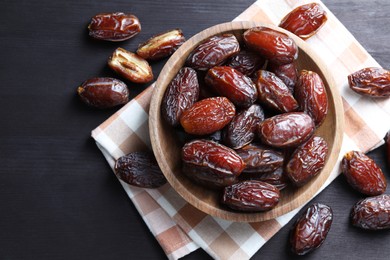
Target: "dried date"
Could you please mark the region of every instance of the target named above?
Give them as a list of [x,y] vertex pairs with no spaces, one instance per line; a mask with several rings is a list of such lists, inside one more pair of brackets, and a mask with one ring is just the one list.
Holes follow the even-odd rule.
[[316,127],[318,127],[322,124],[325,119],[328,112],[328,102],[327,93],[323,82],[320,76],[316,73],[312,71],[302,70],[300,73],[297,84],[295,88],[295,97],[299,104],[301,112],[303,111],[312,117],[315,123]]
[[207,70],[213,67],[221,64],[227,60],[227,59],[236,54],[240,51],[239,43],[236,37],[232,34],[225,34],[221,35],[215,36],[209,38],[204,41],[193,50],[188,57],[186,61],[186,65],[195,69],[200,70]]
[[273,73],[265,70],[261,70],[257,72],[256,84],[258,91],[258,98],[259,102],[272,109],[282,113],[292,112],[298,109],[298,103],[293,96],[292,93],[282,80]]
[[133,152],[121,157],[116,161],[115,165],[114,170],[117,176],[122,180],[128,184],[144,188],[157,188],[161,186],[166,183],[166,179],[160,169],[155,158],[151,152]]
[[244,32],[243,37],[246,44],[252,50],[257,52],[263,56],[271,62],[277,64],[288,64],[293,62],[298,56],[298,48],[296,44],[293,39],[286,34],[267,27],[255,27],[248,30]]
[[315,203],[306,209],[306,211],[299,217],[295,223],[293,228],[290,234],[290,243],[292,252],[298,255],[304,255],[314,250],[322,245],[325,240],[330,229],[332,224],[333,216],[332,209],[328,206],[324,204],[319,203]]
[[94,107],[103,109],[104,108],[109,108],[124,104],[129,101],[129,91],[127,85],[123,82],[119,80],[113,78],[103,77],[98,77],[89,79],[82,83],[82,85],[77,88],[77,92],[82,101],[88,105]]
[[212,97],[196,102],[188,109],[182,112],[180,122],[185,131],[190,134],[199,135],[207,135],[222,129],[224,127],[232,120],[235,114],[235,108],[233,104],[225,97]]
[[220,188],[235,183],[245,166],[245,164],[237,153],[233,150],[225,146],[209,140],[194,140],[184,145],[182,149],[183,173],[191,179],[204,186],[211,188]]
[[253,141],[255,137],[256,131],[259,123],[264,120],[264,111],[259,105],[255,104],[247,109],[242,111],[236,115],[234,117],[230,123],[224,128],[223,133],[223,140],[226,145],[234,149],[240,148]]
[[299,37],[303,39],[307,39],[313,35],[324,25],[327,20],[327,14],[325,10],[317,3],[311,3],[299,6],[287,14],[282,20],[278,26],[289,31],[293,33]]
[[324,166],[328,153],[328,144],[322,137],[318,136],[313,136],[306,142],[300,146],[294,151],[285,167],[285,171],[290,180],[294,185],[298,186],[302,186],[318,174],[320,173]]
[[196,71],[193,69],[187,67],[183,67],[178,73],[168,86],[164,94],[162,101],[161,108],[161,112],[164,119],[172,126],[178,126],[180,123],[180,118],[184,110],[189,108],[198,100],[200,91]]
[[238,53],[229,59],[225,66],[228,66],[233,68],[239,71],[245,75],[250,76],[264,65],[265,61],[261,56],[254,52],[249,51],[245,50],[243,50]]
[[257,92],[256,87],[250,78],[246,76],[240,72],[230,67],[226,66],[217,66],[208,70],[205,79],[206,84],[212,88],[219,95],[227,97],[234,104],[239,107],[246,108],[250,106],[256,101],[257,97]]
[[390,195],[386,194],[368,198],[361,200],[355,204],[351,212],[351,219],[352,225],[366,230],[375,230],[390,229]]
[[139,46],[136,52],[139,56],[147,60],[158,60],[167,57],[176,51],[185,41],[185,37],[180,29],[175,29],[156,35],[155,35],[145,42],[140,45]]
[[270,210],[276,206],[279,201],[280,196],[280,192],[276,187],[270,184],[264,182],[253,180],[247,180],[249,181],[244,181],[225,187],[222,200],[222,203],[232,209],[240,211],[250,212],[254,212],[265,211]]
[[380,195],[385,192],[387,186],[387,182],[382,171],[378,165],[373,160],[363,153],[358,151],[350,151],[344,155],[344,158],[342,159],[341,166],[343,174],[346,178],[347,182],[356,190],[363,194],[370,196]]
[[141,25],[138,18],[132,14],[128,14],[120,12],[114,13],[103,13],[95,15],[91,20],[88,26],[89,34],[92,37],[96,39],[110,41],[123,41],[131,38],[138,34],[141,30]]
[[294,93],[294,88],[297,82],[298,76],[298,71],[295,62],[292,63],[279,65],[271,63],[268,63],[267,67],[267,71],[268,70],[272,72],[279,78],[284,82],[291,92],[292,93]]
[[280,167],[275,170],[270,172],[262,173],[257,172],[255,173],[250,173],[244,172],[239,176],[239,180],[256,180],[268,183],[274,186],[280,190],[280,191],[285,188],[289,185],[289,181],[287,177],[284,172],[283,167]]
[[282,148],[298,146],[310,138],[314,132],[315,128],[314,122],[310,116],[305,113],[301,112],[292,112],[290,113],[286,113],[274,116],[266,119],[259,124],[258,130],[258,134],[261,139],[263,143],[277,148]]
[[369,67],[357,71],[349,75],[348,76],[349,87],[358,94],[365,95],[372,97],[386,97],[390,96],[390,71],[382,68]]

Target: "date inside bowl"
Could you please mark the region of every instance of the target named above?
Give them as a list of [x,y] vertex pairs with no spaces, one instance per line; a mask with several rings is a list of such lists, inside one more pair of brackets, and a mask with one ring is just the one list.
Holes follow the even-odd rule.
[[[161,169],[171,186],[189,203],[205,213],[231,221],[254,222],[269,220],[287,213],[299,207],[312,198],[328,178],[337,160],[341,145],[343,133],[343,111],[341,99],[331,75],[325,65],[305,42],[291,33],[277,27],[253,22],[231,22],[210,27],[194,36],[182,45],[166,63],[156,83],[149,113],[149,125],[152,147],[158,163]],[[285,157],[294,156],[295,142],[303,140],[308,143],[306,149],[311,146],[315,147],[327,144],[327,156],[323,159],[321,171],[308,181],[301,176],[292,176],[297,179],[295,184],[282,189],[277,203],[264,211],[248,210],[237,210],[222,203],[225,198],[221,189],[210,188],[202,183],[191,180],[184,172],[193,170],[182,159],[182,147],[191,140],[202,139],[211,134],[215,134],[214,130],[227,125],[217,125],[224,121],[231,121],[231,107],[235,108],[235,116],[244,110],[257,115],[260,119],[256,124],[261,125],[258,143],[272,145],[277,154],[282,149]],[[297,47],[296,52],[288,53],[283,57],[278,56],[278,60],[272,60],[272,54],[262,53],[267,61],[257,60],[259,67],[271,62],[277,65],[285,63],[290,59],[294,60],[298,71],[304,70],[313,72],[321,78],[327,94],[327,111],[326,116],[321,117],[321,112],[308,118],[307,114],[299,111],[298,104],[294,104],[294,99],[284,87],[280,91],[284,101],[277,100],[264,107],[265,115],[258,111],[258,102],[262,108],[267,97],[256,96],[255,100],[253,94],[228,96],[235,90],[229,90],[229,86],[219,89],[220,83],[215,84],[218,94],[207,93],[207,87],[214,83],[220,78],[219,74],[230,75],[235,74],[228,68],[219,69],[213,65],[221,65],[217,59],[211,67],[194,63],[189,56],[193,50],[210,38],[224,36],[228,34],[234,35],[240,47],[244,49],[244,32],[253,27],[260,27],[267,28],[287,34],[295,43]],[[208,128],[201,124],[195,127],[190,123],[187,129],[186,118],[191,118],[193,111],[185,111],[183,116],[168,121],[162,112],[164,105],[164,94],[170,83],[184,66],[192,66],[198,76],[201,88],[199,101],[194,106],[215,107],[225,112],[220,121],[212,124]],[[280,136],[271,128],[276,120],[282,121],[295,120],[304,122],[298,131],[287,133],[294,142],[280,142]],[[251,78],[266,79],[270,76],[265,73],[257,70],[252,72]],[[244,148],[232,138],[228,143],[236,152]],[[235,52],[237,48],[233,43],[229,51]],[[231,135],[237,134],[233,126],[231,130]],[[252,90],[251,84],[249,80],[247,89]],[[264,178],[272,178],[272,176],[264,174]],[[296,167],[293,161],[289,167]],[[319,138],[314,138],[308,139],[311,135]]]

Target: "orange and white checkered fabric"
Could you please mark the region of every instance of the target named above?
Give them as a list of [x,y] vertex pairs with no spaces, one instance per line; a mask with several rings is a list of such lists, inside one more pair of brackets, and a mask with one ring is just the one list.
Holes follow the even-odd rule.
[[[128,195],[135,205],[147,225],[162,247],[169,259],[177,259],[201,247],[216,259],[248,259],[252,256],[300,210],[298,209],[275,219],[258,223],[243,223],[231,222],[209,216],[193,207],[186,202],[167,184],[158,189],[143,189],[131,186],[120,181]],[[361,68],[379,65],[364,49],[332,13],[324,6],[328,14],[328,21],[317,34],[306,41],[313,48],[326,64],[330,68],[343,99],[345,115],[345,130],[343,143],[339,160],[346,151],[358,149],[365,152],[383,143],[383,137],[390,128],[390,99],[373,99],[361,96],[348,89],[347,75]],[[153,90],[152,85],[98,127],[92,131],[92,136],[112,168],[116,159],[132,151],[150,149],[150,144],[148,126],[148,114],[150,101]],[[295,7],[313,1],[285,0],[258,0],[234,20],[238,21],[250,20],[277,25],[284,16]],[[339,164],[337,164],[321,190],[331,183],[339,175]]]

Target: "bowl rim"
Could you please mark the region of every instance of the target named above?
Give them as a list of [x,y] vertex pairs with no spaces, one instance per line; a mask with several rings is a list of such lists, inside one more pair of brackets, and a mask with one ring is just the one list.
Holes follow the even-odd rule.
[[[190,38],[171,56],[162,69],[154,87],[149,112],[149,130],[152,148],[157,160],[158,164],[169,183],[176,192],[187,202],[196,208],[209,215],[231,221],[244,222],[256,222],[270,220],[285,214],[304,205],[318,194],[319,190],[329,178],[330,174],[336,165],[341,148],[344,130],[344,112],[342,103],[342,99],[333,77],[326,66],[312,48],[303,40],[288,31],[274,25],[251,21],[235,21],[218,24],[201,31]],[[168,84],[162,90],[160,86],[165,81],[164,76],[167,72],[174,70],[178,71],[183,65],[178,66],[178,62],[182,57],[183,53],[188,53],[195,48],[198,44],[211,36],[230,32],[236,30],[244,30],[259,26],[263,26],[283,32],[291,37],[297,44],[314,62],[318,67],[322,74],[327,75],[326,79],[331,93],[328,92],[328,100],[331,95],[335,108],[335,130],[334,143],[331,149],[326,163],[320,174],[327,174],[324,182],[314,181],[311,186],[294,198],[288,203],[270,211],[252,213],[231,211],[215,208],[197,198],[194,194],[183,192],[187,189],[176,178],[173,173],[168,174],[167,172],[170,168],[165,159],[163,150],[158,140],[158,124],[160,117],[160,109],[162,97],[159,99],[157,93],[165,90]]]

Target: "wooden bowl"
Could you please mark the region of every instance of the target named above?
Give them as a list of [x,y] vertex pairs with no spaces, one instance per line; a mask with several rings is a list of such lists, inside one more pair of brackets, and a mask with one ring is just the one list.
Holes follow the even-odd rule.
[[[325,65],[308,45],[304,41],[292,34],[278,27],[249,21],[243,22],[233,22],[221,24],[211,27],[195,35],[183,44],[168,61],[162,70],[157,80],[152,98],[149,114],[149,125],[152,147],[158,163],[161,169],[171,186],[189,203],[198,209],[210,215],[231,221],[244,222],[257,222],[272,219],[292,211],[311,199],[328,178],[337,160],[341,146],[343,134],[343,108],[341,98],[335,85],[332,76]],[[177,141],[178,137],[175,130],[162,119],[160,109],[163,96],[167,86],[184,64],[189,53],[201,42],[211,36],[226,33],[233,33],[242,42],[242,34],[245,30],[256,26],[266,26],[286,33],[295,40],[299,48],[299,53],[297,63],[299,69],[305,69],[317,72],[323,80],[328,94],[329,106],[328,114],[323,124],[316,130],[316,134],[322,136],[327,142],[329,146],[329,154],[322,172],[305,185],[299,188],[292,187],[282,190],[280,201],[274,209],[265,212],[251,213],[232,211],[220,204],[221,191],[217,192],[202,187],[189,180],[181,171],[181,144]]]

